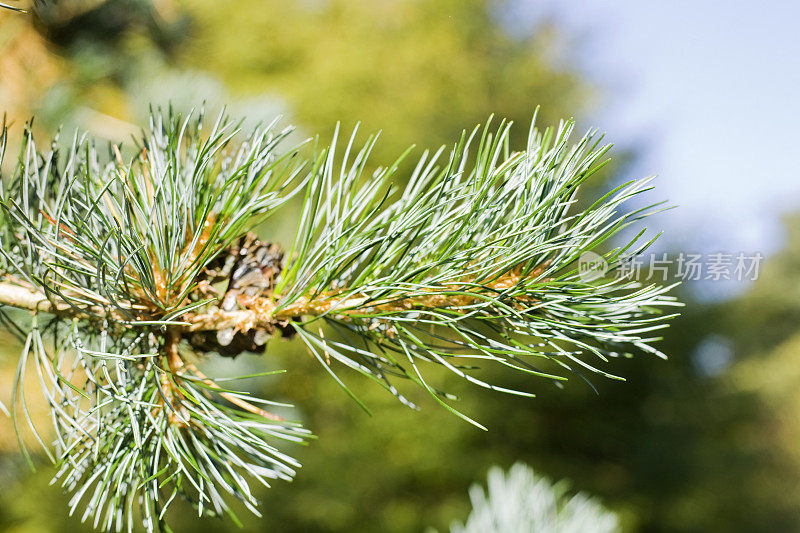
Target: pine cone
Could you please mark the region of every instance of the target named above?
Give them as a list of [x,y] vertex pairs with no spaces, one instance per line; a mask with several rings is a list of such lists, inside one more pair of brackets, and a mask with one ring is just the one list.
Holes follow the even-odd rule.
[[[283,264],[283,252],[278,245],[261,241],[252,233],[248,233],[235,244],[228,247],[201,272],[201,279],[210,284],[228,280],[226,291],[220,301],[219,308],[225,311],[234,311],[241,308],[239,300],[242,296],[250,298],[269,294],[282,270]],[[266,341],[279,330],[284,337],[292,337],[296,331],[287,323],[273,326],[255,328],[245,333],[232,329],[200,331],[187,334],[186,338],[193,347],[201,351],[215,351],[224,356],[234,357],[245,351],[258,353],[263,351]]]

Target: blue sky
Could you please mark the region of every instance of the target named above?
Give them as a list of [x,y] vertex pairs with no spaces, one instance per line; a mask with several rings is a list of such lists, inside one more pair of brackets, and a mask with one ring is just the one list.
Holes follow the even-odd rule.
[[796,162],[800,149],[800,3],[771,1],[751,2],[626,2],[543,1],[519,0],[516,6],[522,18],[532,24],[546,16],[553,19],[577,45],[574,61],[608,93],[590,121],[618,145],[636,147],[642,151],[630,170],[630,177],[658,174],[654,197],[667,199],[680,207],[650,224],[665,229],[664,244],[689,251],[774,252],[781,246],[780,214],[800,210],[800,182]]

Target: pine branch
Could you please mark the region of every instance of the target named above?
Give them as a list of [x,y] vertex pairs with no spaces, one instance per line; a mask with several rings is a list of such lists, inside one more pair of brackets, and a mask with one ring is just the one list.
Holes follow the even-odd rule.
[[[308,438],[310,432],[259,407],[272,402],[248,397],[246,392],[223,388],[187,359],[198,355],[183,347],[181,316],[208,303],[198,288],[202,270],[253,224],[258,224],[305,186],[296,147],[279,154],[276,149],[290,131],[272,132],[272,125],[258,128],[234,146],[238,128],[221,116],[206,134],[202,120],[154,114],[148,131],[136,143],[130,163],[124,163],[120,148],[112,146],[105,158],[86,136],[76,135],[65,149],[56,138],[48,151],[40,154],[28,127],[23,150],[13,174],[0,182],[0,272],[5,276],[0,288],[0,321],[24,341],[12,394],[11,413],[16,428],[23,419],[59,468],[56,478],[72,493],[71,510],[84,507],[83,517],[102,529],[132,529],[133,507],[140,506],[147,529],[162,528],[165,511],[177,496],[192,502],[200,514],[230,514],[231,497],[255,512],[257,503],[249,485],[252,481],[267,484],[270,479],[291,479],[298,463],[275,448],[278,441],[298,442]],[[43,392],[51,407],[55,439],[53,455],[28,412],[22,380],[29,363],[36,366]],[[31,315],[10,312],[9,306],[31,309]],[[5,151],[5,126],[0,141],[0,152]]]
[[473,484],[468,491],[472,509],[464,525],[454,521],[449,533],[500,533],[526,531],[572,533],[590,532],[597,533],[617,533],[621,531],[619,517],[601,504],[596,498],[580,493],[568,495],[568,483],[564,480],[553,483],[549,479],[538,474],[522,463],[516,463],[506,473],[498,466],[491,467],[488,472],[486,490],[479,484]]
[[[230,514],[231,497],[257,513],[250,483],[291,478],[298,463],[277,449],[281,441],[302,442],[309,432],[269,410],[274,403],[225,387],[197,367],[210,354],[232,355],[260,349],[271,335],[298,336],[338,383],[337,364],[365,374],[409,406],[393,381],[403,377],[423,388],[448,409],[481,427],[448,403],[455,398],[427,381],[425,366],[441,366],[479,387],[526,396],[534,395],[481,380],[477,365],[494,363],[553,383],[586,371],[619,379],[604,368],[613,357],[640,352],[662,355],[652,345],[671,315],[663,311],[678,304],[665,288],[613,275],[622,262],[651,243],[640,236],[616,248],[610,239],[660,207],[624,212],[621,204],[649,188],[647,180],[624,184],[584,209],[575,208],[581,184],[601,166],[605,151],[590,133],[571,145],[572,121],[542,132],[532,126],[525,150],[511,151],[508,123],[466,133],[451,151],[424,152],[409,180],[397,178],[401,159],[366,176],[373,137],[358,151],[354,132],[341,158],[335,153],[336,139],[307,161],[296,147],[282,148],[290,131],[261,126],[246,136],[222,116],[205,132],[202,119],[183,118],[158,112],[132,148],[113,146],[103,155],[87,136],[76,134],[68,144],[56,138],[45,152],[38,150],[28,127],[16,169],[0,185],[0,322],[23,341],[10,411],[16,426],[23,418],[59,467],[57,478],[74,496],[69,505],[102,529],[131,529],[134,506],[140,505],[147,529],[166,527],[163,516],[176,496],[191,501],[199,514]],[[303,196],[297,232],[286,254],[248,232],[296,196]],[[47,445],[27,410],[23,376],[28,365],[35,366],[52,412],[55,445]],[[607,277],[583,280],[576,262],[586,249],[601,253],[610,266]],[[4,126],[0,142],[0,157],[8,134]]]
[[[648,189],[646,180],[624,184],[581,212],[574,209],[579,188],[600,166],[607,148],[597,144],[591,132],[571,146],[572,122],[565,122],[556,130],[531,130],[526,151],[512,152],[509,146],[509,124],[478,129],[464,136],[446,158],[443,150],[422,156],[406,188],[393,192],[391,185],[397,163],[364,180],[363,173],[373,140],[353,156],[354,136],[340,162],[332,148],[318,157],[289,261],[276,286],[274,316],[291,317],[294,328],[322,363],[331,358],[368,376],[397,395],[389,377],[400,375],[416,382],[440,401],[451,397],[426,382],[421,365],[439,364],[480,387],[529,396],[529,392],[506,389],[480,380],[471,372],[473,362],[496,363],[555,381],[567,378],[539,368],[535,361],[551,362],[572,372],[589,371],[617,379],[598,365],[633,349],[662,355],[649,344],[658,338],[648,334],[665,326],[662,308],[680,304],[666,294],[671,287],[641,286],[634,280],[612,276],[621,263],[650,243],[633,241],[604,253],[611,275],[596,281],[581,280],[576,263],[582,251],[599,249],[618,232],[658,209],[658,204],[630,213],[620,212],[621,203]],[[321,319],[337,336],[324,338],[315,332]],[[315,317],[310,320],[295,320],[305,314]]]

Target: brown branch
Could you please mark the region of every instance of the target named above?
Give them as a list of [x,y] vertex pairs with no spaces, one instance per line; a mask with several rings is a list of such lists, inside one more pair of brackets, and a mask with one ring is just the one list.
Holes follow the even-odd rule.
[[[30,287],[30,285],[9,275],[5,275],[4,278],[9,281],[0,282],[0,306],[8,306],[32,311],[63,315],[89,319],[110,319],[120,321],[126,320],[119,311],[105,308],[99,305],[88,307],[84,309],[79,309],[60,299],[55,297],[48,298],[44,293]],[[131,312],[138,313],[144,311],[148,308],[141,305],[134,305],[130,307]],[[79,299],[80,293],[72,295]]]
[[165,339],[165,344],[164,348],[168,366],[171,373],[176,374],[182,369],[184,365],[183,360],[178,351],[178,348],[181,337],[180,332],[176,326],[170,326],[166,328]]
[[178,376],[178,372],[182,370],[184,365],[183,360],[178,351],[180,339],[180,332],[174,327],[168,327],[164,336],[164,355],[166,359],[169,372],[162,375],[161,385],[165,395],[169,410],[168,417],[170,424],[177,425],[184,427],[188,425],[189,421],[189,414],[187,410],[183,408],[179,399],[182,396],[175,383],[170,378],[170,374],[173,378]]
[[[461,289],[464,294],[446,295],[430,290],[431,294],[424,293],[399,299],[372,300],[363,294],[340,297],[334,292],[322,294],[315,298],[300,297],[294,302],[278,310],[275,300],[269,297],[246,297],[241,302],[243,309],[233,311],[215,310],[202,313],[188,313],[176,318],[189,325],[181,327],[183,331],[206,331],[233,328],[244,333],[254,328],[273,326],[280,322],[304,316],[319,316],[324,314],[351,315],[366,313],[390,313],[422,308],[463,308],[480,302],[481,298],[474,288]],[[43,294],[13,283],[0,283],[0,304],[37,311],[61,314],[82,315],[65,302],[51,301]],[[492,291],[504,291],[520,282],[521,278],[517,272],[511,271],[484,285]],[[103,318],[106,311],[99,307],[91,310],[93,315],[84,318]],[[547,267],[545,263],[526,276],[532,278],[537,276]],[[453,286],[456,291],[465,284],[453,282]]]
[[[215,310],[205,313],[187,315],[184,320],[192,325],[187,328],[192,331],[232,328],[245,332],[251,329],[304,316],[319,316],[324,314],[347,315],[402,312],[414,309],[456,308],[464,308],[480,302],[482,298],[473,285],[474,281],[468,280],[464,282],[453,282],[447,285],[453,290],[463,294],[445,295],[432,289],[410,297],[379,300],[373,300],[364,295],[338,296],[336,292],[324,293],[315,298],[301,297],[285,307],[278,309],[275,301],[271,298],[259,297],[240,302],[245,309],[234,311]],[[512,270],[492,280],[480,284],[491,291],[502,292],[518,284],[523,278],[517,270]],[[525,279],[533,279],[542,274],[550,263],[549,259],[528,273]],[[534,298],[525,298],[525,303],[535,303]]]
[[27,288],[15,283],[0,282],[0,304],[35,311],[50,313],[61,313],[73,310],[70,305],[64,302],[51,302],[43,293]]

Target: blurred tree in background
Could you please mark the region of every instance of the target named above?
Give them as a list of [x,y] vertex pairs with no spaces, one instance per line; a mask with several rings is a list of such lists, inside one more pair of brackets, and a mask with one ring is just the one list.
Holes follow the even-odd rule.
[[[513,36],[501,22],[503,3],[490,0],[466,0],[373,2],[366,0],[311,0],[292,3],[255,0],[238,1],[236,9],[212,0],[190,0],[186,5],[197,29],[183,50],[188,63],[218,73],[235,93],[253,95],[271,91],[285,99],[293,118],[308,130],[328,137],[339,120],[348,129],[360,120],[366,131],[386,130],[376,150],[376,161],[390,161],[415,141],[425,148],[452,142],[466,126],[484,122],[491,113],[526,125],[535,106],[541,104],[543,125],[585,110],[591,93],[585,81],[562,60],[563,43],[555,29],[545,24],[530,36]],[[528,134],[524,127],[515,134],[520,141]]]
[[[248,519],[242,531],[422,531],[428,525],[444,531],[453,520],[467,519],[466,489],[496,463],[506,467],[521,459],[549,477],[572,479],[576,489],[599,495],[630,531],[771,531],[800,529],[798,364],[800,349],[800,218],[786,221],[790,230],[785,251],[767,261],[759,280],[741,297],[714,306],[691,301],[693,292],[684,288],[685,313],[670,329],[661,347],[671,358],[666,363],[644,358],[616,362],[627,383],[592,381],[597,391],[575,379],[557,393],[541,383],[535,401],[471,389],[459,406],[490,428],[485,434],[444,411],[422,395],[410,398],[423,407],[416,413],[357,376],[342,376],[376,414],[368,418],[296,342],[271,342],[265,357],[240,356],[239,367],[290,369],[290,373],[253,384],[274,397],[294,402],[319,439],[297,455],[305,465],[294,484],[278,484],[263,496],[263,520]],[[589,111],[594,91],[569,64],[557,29],[545,23],[523,38],[502,25],[503,2],[472,0],[367,2],[362,0],[244,1],[235,5],[208,0],[142,2],[112,0],[91,2],[64,1],[57,4],[73,14],[41,13],[35,19],[0,12],[0,102],[18,124],[36,111],[44,129],[63,121],[89,128],[113,140],[122,140],[150,102],[173,100],[183,110],[207,98],[212,109],[224,101],[259,118],[283,111],[305,131],[329,135],[337,120],[349,127],[361,120],[365,130],[384,129],[374,161],[388,161],[414,141],[435,147],[492,113],[525,124],[535,104],[543,106],[542,123]],[[30,476],[18,467],[5,421],[0,434],[5,459],[0,470],[0,531],[81,530],[76,520],[63,518],[57,490],[47,487],[49,468]],[[178,531],[236,531],[231,522],[201,523],[187,518]],[[4,362],[0,382],[6,391],[16,361]],[[442,374],[443,385],[466,392],[465,386]],[[281,228],[266,228],[267,233],[281,235]],[[508,386],[521,386],[512,375]]]

